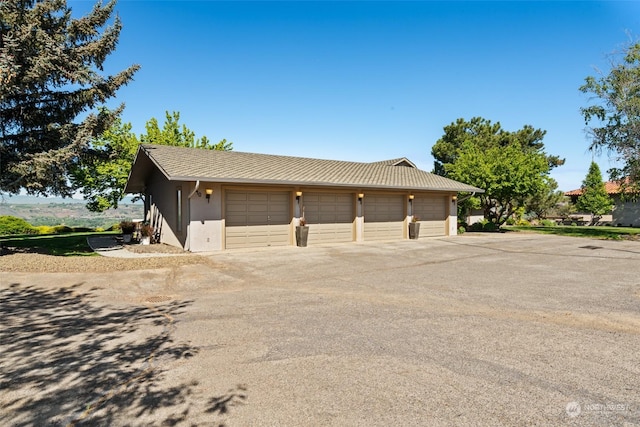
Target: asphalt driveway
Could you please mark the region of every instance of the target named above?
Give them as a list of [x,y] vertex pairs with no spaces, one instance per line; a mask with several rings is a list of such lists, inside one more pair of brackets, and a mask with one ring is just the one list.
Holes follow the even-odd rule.
[[132,425],[268,426],[455,425],[640,425],[640,243],[591,240],[527,234],[468,234],[452,238],[384,243],[232,251],[204,256],[199,264],[153,270],[101,273],[0,273],[0,425]]

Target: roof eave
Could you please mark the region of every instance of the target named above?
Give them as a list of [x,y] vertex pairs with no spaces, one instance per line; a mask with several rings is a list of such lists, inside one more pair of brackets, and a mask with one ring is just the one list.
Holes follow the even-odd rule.
[[230,178],[199,176],[176,176],[167,178],[171,181],[190,181],[213,182],[229,184],[240,184],[273,185],[303,186],[324,187],[360,188],[365,189],[384,189],[395,190],[418,191],[466,192],[479,193],[484,193],[484,190],[470,186],[466,188],[442,187],[424,187],[389,185],[368,184],[358,183],[342,183],[318,181],[271,180],[267,179],[258,180],[254,179]]

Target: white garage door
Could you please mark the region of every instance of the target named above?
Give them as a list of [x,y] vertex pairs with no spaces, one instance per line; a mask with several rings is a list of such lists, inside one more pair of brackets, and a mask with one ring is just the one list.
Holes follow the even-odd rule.
[[413,201],[413,213],[420,218],[420,236],[443,236],[447,234],[446,222],[447,214],[447,206],[448,196],[442,196],[438,195],[434,196],[420,195],[416,195]]
[[363,200],[364,206],[364,240],[398,240],[403,238],[404,234],[404,227],[405,211],[404,206],[405,200],[405,196],[387,195],[373,195],[367,194]]
[[303,198],[303,202],[305,218],[309,226],[309,231],[308,244],[321,243],[348,242],[353,241],[354,203],[354,198],[353,194],[337,193],[304,193]]
[[286,192],[261,192],[239,191],[226,191],[225,203],[226,249],[251,247],[282,246],[290,245],[290,194]]

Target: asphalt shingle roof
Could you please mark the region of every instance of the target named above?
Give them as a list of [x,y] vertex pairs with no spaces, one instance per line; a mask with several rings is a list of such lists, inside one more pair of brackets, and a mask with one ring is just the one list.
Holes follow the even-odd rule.
[[127,185],[127,192],[136,192],[142,178],[135,170],[140,157],[146,155],[162,172],[169,180],[184,181],[205,181],[235,183],[278,184],[317,186],[338,186],[416,190],[434,190],[464,192],[483,192],[483,190],[409,166],[393,166],[399,159],[370,163],[318,159],[231,151],[218,151],[158,145],[141,145]]

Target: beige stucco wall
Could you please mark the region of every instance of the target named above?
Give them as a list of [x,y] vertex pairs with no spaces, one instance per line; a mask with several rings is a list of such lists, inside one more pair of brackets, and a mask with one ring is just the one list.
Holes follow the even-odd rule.
[[630,202],[632,201],[623,202],[617,199],[613,210],[611,223],[615,226],[619,225],[624,226],[640,227],[640,202]]
[[[197,192],[194,193],[196,183],[189,183],[190,187],[188,195],[193,194],[188,202],[189,210],[188,237],[188,244],[186,249],[195,252],[199,252],[214,251],[223,249],[224,235],[223,208],[222,198],[223,194],[221,185],[216,183],[200,182]],[[206,193],[207,188],[213,190],[213,194],[207,200]]]
[[[365,193],[365,204],[367,195],[376,194],[403,194],[405,202],[404,209],[405,214],[403,238],[408,239],[408,225],[410,221],[409,202],[409,192],[387,192],[365,191],[359,189],[329,188],[266,186],[225,185],[211,182],[200,182],[198,189],[200,196],[195,190],[196,182],[169,182],[158,171],[150,178],[146,191],[156,196],[151,199],[151,213],[153,225],[160,230],[161,242],[195,252],[219,251],[225,248],[225,192],[230,190],[273,191],[290,191],[291,197],[290,245],[295,245],[295,227],[300,219],[295,195],[296,191],[308,192],[329,191],[350,192],[354,197],[355,208],[354,215],[354,241],[359,242],[364,241],[364,221],[361,203],[357,197],[358,193]],[[427,192],[418,194],[447,197],[447,217],[445,235],[457,235],[457,202],[451,199],[456,193]],[[182,190],[182,231],[178,230],[177,199],[177,188]],[[206,188],[213,189],[213,194],[208,202],[206,195]]]
[[448,236],[456,236],[458,232],[457,219],[457,197],[454,201],[455,192],[449,195],[448,210],[447,220],[448,224]]

